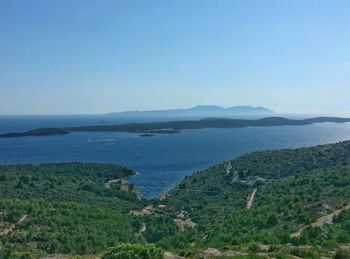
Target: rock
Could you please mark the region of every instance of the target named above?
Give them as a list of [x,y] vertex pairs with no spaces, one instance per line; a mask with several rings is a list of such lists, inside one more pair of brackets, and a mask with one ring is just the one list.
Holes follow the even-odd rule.
[[188,212],[183,210],[180,210],[177,214],[177,218],[184,219],[188,214]]
[[153,213],[153,207],[154,206],[151,205],[147,206],[143,209],[140,211],[131,211],[130,214],[136,216],[142,216],[149,215]]
[[69,257],[61,254],[54,254],[50,255],[46,255],[48,256],[41,258],[44,259],[69,259]]
[[218,250],[214,248],[209,248],[203,251],[203,255],[204,259],[208,259],[214,257],[218,257],[222,255],[222,253]]
[[181,231],[183,231],[187,228],[192,228],[196,226],[196,223],[192,221],[189,219],[184,220],[180,219],[174,219],[175,224],[179,227]]
[[182,257],[174,254],[170,252],[165,252],[164,257],[165,255],[165,259],[185,259],[185,257]]
[[271,247],[270,245],[259,244],[259,246],[260,250],[267,251],[269,251]]
[[269,254],[268,253],[264,253],[260,252],[261,253],[258,253],[255,255],[259,257],[270,258]]
[[244,252],[234,251],[227,251],[221,254],[223,255],[221,256],[225,257],[229,257],[242,256],[247,256],[248,254]]
[[244,256],[248,256],[248,253],[237,251],[231,251],[221,252],[218,250],[214,248],[209,248],[203,251],[203,255],[204,259],[206,259],[218,257],[222,258],[226,257],[230,258],[233,257]]

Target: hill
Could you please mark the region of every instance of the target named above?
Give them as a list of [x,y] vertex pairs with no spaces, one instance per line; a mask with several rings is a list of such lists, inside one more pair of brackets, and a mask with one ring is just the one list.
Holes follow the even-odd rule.
[[[173,205],[179,210],[186,210],[186,217],[196,224],[195,228],[189,229],[177,236],[164,238],[161,242],[166,245],[184,247],[186,243],[194,243],[199,247],[214,247],[222,249],[241,249],[246,246],[246,253],[252,244],[258,244],[259,250],[277,249],[292,244],[297,247],[304,246],[312,246],[316,250],[321,247],[325,247],[324,251],[316,251],[321,254],[336,248],[341,245],[348,245],[350,241],[350,234],[345,225],[350,223],[349,201],[350,195],[350,141],[337,144],[291,150],[283,150],[252,153],[199,172],[181,181],[178,186],[169,193],[163,203]],[[339,216],[334,218],[334,225],[313,224],[317,222],[323,222],[323,215],[331,213],[338,210]]]
[[[0,239],[3,249],[12,251],[13,258],[27,255],[31,255],[36,258],[52,253],[79,254],[93,254],[101,251],[119,242],[128,242],[137,240],[134,234],[134,228],[138,227],[127,212],[137,209],[144,207],[144,202],[139,200],[133,190],[133,186],[126,186],[123,180],[135,174],[130,170],[116,165],[102,164],[66,163],[62,164],[22,165],[0,166]],[[121,179],[111,184],[112,179]]]
[[124,242],[131,243],[151,243],[173,253],[190,258],[210,257],[214,255],[227,256],[241,256],[237,258],[320,258],[324,256],[330,258],[347,254],[344,249],[350,248],[350,141],[308,148],[255,152],[214,166],[185,178],[172,190],[158,200],[139,200],[132,186],[126,185],[125,180],[134,173],[126,168],[114,165],[77,163],[32,165],[0,166],[0,239],[5,250],[17,255],[31,254],[36,257],[59,253],[71,255],[101,255],[107,248]]

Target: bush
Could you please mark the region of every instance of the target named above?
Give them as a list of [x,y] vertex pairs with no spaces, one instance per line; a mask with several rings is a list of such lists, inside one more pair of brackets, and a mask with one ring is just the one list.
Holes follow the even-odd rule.
[[11,251],[3,249],[0,247],[0,257],[1,259],[5,259],[10,258],[11,254]]
[[267,220],[267,227],[271,227],[275,226],[278,222],[278,220],[277,215],[273,214],[269,216]]
[[254,243],[250,244],[248,248],[250,252],[255,253],[256,253],[260,252],[260,248],[258,244]]
[[314,253],[310,248],[306,247],[295,247],[291,250],[291,254],[298,257],[305,258],[314,258],[315,254]]
[[350,252],[349,250],[341,249],[337,251],[334,257],[334,259],[350,259]]
[[163,250],[153,245],[149,244],[121,244],[116,247],[112,248],[108,251],[102,256],[102,259],[162,259],[164,258],[163,254]]

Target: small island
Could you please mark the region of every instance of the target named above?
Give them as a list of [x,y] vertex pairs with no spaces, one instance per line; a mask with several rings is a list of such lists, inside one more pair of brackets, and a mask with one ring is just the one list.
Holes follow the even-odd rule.
[[180,130],[166,129],[161,129],[157,130],[153,130],[147,131],[138,135],[141,137],[153,137],[157,135],[155,134],[177,134],[182,132]]
[[156,134],[145,133],[143,134],[139,134],[140,137],[154,137],[155,135]]
[[149,134],[177,134],[182,132],[180,130],[168,129],[160,129],[158,130],[151,130],[146,132]]

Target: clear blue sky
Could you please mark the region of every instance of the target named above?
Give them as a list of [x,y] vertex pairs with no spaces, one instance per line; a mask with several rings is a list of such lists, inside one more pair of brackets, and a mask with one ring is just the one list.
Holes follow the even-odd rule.
[[281,112],[322,112],[345,113],[350,111],[350,1],[294,0],[283,1],[263,0],[252,1],[246,0],[197,0],[94,1],[86,0],[79,1],[67,0],[52,1],[42,0],[0,0],[0,114],[34,114],[99,113],[128,110],[186,107],[202,104],[213,104],[225,106],[238,105],[262,105]]

